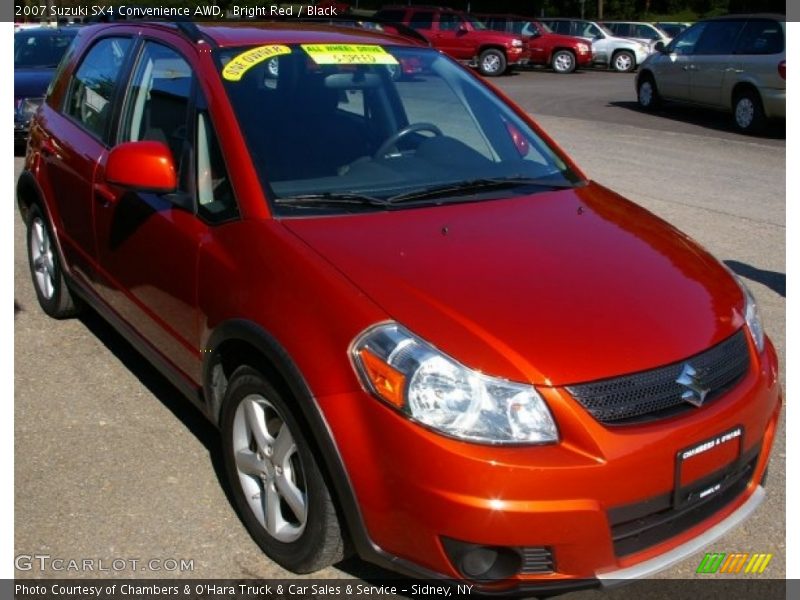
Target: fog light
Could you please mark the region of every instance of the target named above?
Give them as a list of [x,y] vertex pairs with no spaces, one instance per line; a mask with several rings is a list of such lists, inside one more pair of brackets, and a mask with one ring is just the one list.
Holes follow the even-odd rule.
[[442,538],[443,546],[455,568],[466,578],[474,580],[487,581],[493,581],[506,579],[519,573],[522,562],[522,557],[516,549],[496,546],[486,546],[462,542],[448,538]]

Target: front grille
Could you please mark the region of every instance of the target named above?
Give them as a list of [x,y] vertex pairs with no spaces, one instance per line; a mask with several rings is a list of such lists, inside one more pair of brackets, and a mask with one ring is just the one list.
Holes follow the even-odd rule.
[[614,508],[608,511],[615,554],[620,557],[640,551],[667,540],[696,525],[713,515],[735,500],[746,488],[754,472],[758,457],[758,446],[744,457],[732,468],[724,469],[703,479],[691,487],[698,489],[717,483],[721,486],[719,491],[705,499],[691,501],[688,505],[676,508],[673,504],[675,496],[671,493],[655,497],[633,504]]
[[709,391],[705,399],[708,403],[736,384],[748,371],[750,363],[749,351],[744,329],[740,329],[737,333],[708,350],[687,359],[660,368],[619,377],[582,384],[567,386],[566,390],[598,421],[608,424],[622,424],[662,418],[693,408],[682,396],[688,388],[676,382],[688,362],[698,373],[697,382]]
[[545,574],[554,572],[554,563],[552,553],[550,547],[525,547],[519,549],[522,557],[522,562],[520,570],[520,574]]

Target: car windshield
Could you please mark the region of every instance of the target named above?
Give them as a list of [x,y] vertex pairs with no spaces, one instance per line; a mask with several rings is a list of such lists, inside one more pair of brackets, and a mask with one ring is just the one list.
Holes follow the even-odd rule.
[[45,33],[20,31],[14,36],[14,68],[56,67],[75,35],[75,32],[49,32]]
[[427,201],[472,201],[571,186],[580,181],[559,156],[521,119],[473,76],[442,54],[427,48],[314,44],[299,46],[277,45],[216,51],[222,77],[256,169],[277,213],[318,206],[330,212],[351,211],[355,205],[370,210]]

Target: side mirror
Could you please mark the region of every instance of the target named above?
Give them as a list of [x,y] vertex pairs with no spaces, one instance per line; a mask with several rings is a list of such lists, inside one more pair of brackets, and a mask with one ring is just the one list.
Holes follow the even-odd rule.
[[123,143],[113,148],[109,153],[107,161],[105,176],[107,182],[114,185],[135,190],[164,194],[174,192],[177,187],[177,179],[175,166],[171,151],[164,143],[155,141],[139,141]]
[[457,30],[457,34],[462,35],[468,34],[468,30],[466,26],[462,24],[458,26]]
[[666,53],[666,47],[663,41],[659,40],[654,44],[653,49],[655,51],[663,54]]
[[606,36],[602,33],[597,33],[599,34],[595,35],[593,39],[596,40],[600,40],[605,39]]

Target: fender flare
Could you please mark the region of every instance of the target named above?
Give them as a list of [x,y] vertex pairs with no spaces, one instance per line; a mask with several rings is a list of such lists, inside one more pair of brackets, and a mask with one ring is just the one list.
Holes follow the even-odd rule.
[[205,346],[202,371],[204,396],[208,415],[214,424],[219,427],[222,402],[218,400],[212,385],[213,368],[217,363],[217,350],[223,342],[234,340],[247,343],[257,349],[261,358],[269,364],[285,382],[305,422],[310,430],[318,450],[323,469],[333,485],[333,492],[341,509],[345,524],[356,551],[364,558],[377,562],[383,552],[370,540],[355,494],[352,484],[330,428],[306,380],[290,355],[274,336],[254,322],[244,319],[231,319],[215,327]]

